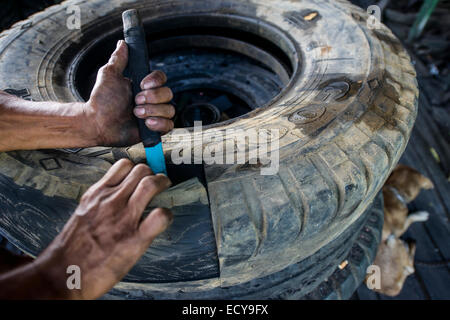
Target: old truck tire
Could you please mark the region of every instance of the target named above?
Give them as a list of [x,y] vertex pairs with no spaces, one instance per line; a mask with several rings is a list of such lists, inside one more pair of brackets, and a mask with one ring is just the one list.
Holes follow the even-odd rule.
[[155,284],[120,283],[103,298],[108,299],[230,299],[301,299],[328,300],[349,299],[367,275],[366,270],[375,258],[376,250],[381,239],[381,231],[383,223],[383,201],[381,193],[373,203],[360,218],[331,243],[327,244],[311,256],[280,271],[270,275],[237,285],[223,288],[219,287],[199,290],[183,284],[176,283],[171,286]]
[[[192,180],[181,183],[162,195],[151,204],[171,207],[182,222],[162,236],[151,248],[126,280],[136,287],[158,285],[158,292],[184,291],[207,292],[216,288],[232,288],[256,279],[273,276],[295,264],[314,256],[325,246],[331,246],[362,218],[405,148],[416,116],[418,91],[415,73],[408,55],[394,35],[382,24],[369,29],[368,14],[345,1],[236,1],[128,1],[125,6],[121,1],[92,0],[70,0],[34,15],[0,34],[0,88],[28,99],[74,101],[84,99],[89,92],[87,75],[103,64],[120,36],[120,13],[128,7],[139,8],[155,38],[163,45],[174,37],[185,36],[189,45],[203,45],[235,52],[260,62],[264,69],[257,75],[244,68],[236,79],[227,79],[229,89],[239,83],[248,90],[233,91],[254,110],[231,119],[204,127],[204,139],[217,136],[227,129],[278,129],[280,133],[279,148],[279,171],[276,175],[262,176],[259,165],[207,165],[205,171],[208,193],[198,181]],[[142,162],[143,150],[140,145],[127,148],[102,148],[8,152],[0,154],[0,230],[17,246],[33,255],[37,255],[61,228],[85,190],[102,176],[114,161],[124,156]],[[172,133],[162,139],[167,157],[178,143],[191,141],[187,135]],[[71,30],[65,25],[75,5],[81,12],[81,30]],[[196,228],[187,238],[174,237],[188,225]],[[205,69],[200,77],[214,79]],[[175,89],[182,85],[175,80],[169,84]],[[353,241],[344,244],[350,250]],[[282,84],[280,91],[273,90]]]

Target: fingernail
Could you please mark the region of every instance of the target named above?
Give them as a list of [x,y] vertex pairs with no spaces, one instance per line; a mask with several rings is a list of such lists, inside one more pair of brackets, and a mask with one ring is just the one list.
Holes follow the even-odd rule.
[[173,219],[174,219],[173,214],[169,209],[163,208],[164,217],[165,217],[167,225],[168,227],[171,223],[172,225]]
[[143,108],[135,108],[135,110],[134,110],[136,115],[139,116],[141,116],[145,114],[145,109]]
[[136,102],[139,104],[141,104],[145,103],[146,99],[145,96],[141,96],[143,95],[139,96],[136,98]]
[[172,182],[168,176],[166,174],[162,173],[158,173],[155,175],[159,176],[158,175],[164,176],[167,180],[165,181],[168,181],[168,187],[171,187],[172,186]]
[[117,43],[116,48],[119,48],[122,42],[122,40],[119,40]]
[[144,83],[143,86],[145,90],[150,89],[153,87],[153,83],[150,81],[148,81]]
[[150,118],[146,120],[147,124],[151,126],[154,125],[158,124],[156,123],[158,122],[154,119]]
[[153,225],[152,227],[156,230],[158,230],[157,233],[163,232],[165,230],[169,227],[172,222],[173,218],[171,214],[170,214],[165,210],[161,210],[155,213],[151,213],[152,216],[153,214],[152,221]]
[[173,223],[174,219],[173,214],[171,214],[168,218],[168,226],[169,226]]

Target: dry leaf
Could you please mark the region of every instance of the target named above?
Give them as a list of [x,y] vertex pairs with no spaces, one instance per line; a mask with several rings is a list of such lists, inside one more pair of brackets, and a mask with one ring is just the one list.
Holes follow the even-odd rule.
[[303,18],[307,21],[309,21],[315,18],[318,14],[317,12],[313,12],[311,13],[310,13]]
[[437,152],[434,148],[431,147],[430,150],[430,152],[435,160],[436,160],[436,162],[440,163],[440,158]]

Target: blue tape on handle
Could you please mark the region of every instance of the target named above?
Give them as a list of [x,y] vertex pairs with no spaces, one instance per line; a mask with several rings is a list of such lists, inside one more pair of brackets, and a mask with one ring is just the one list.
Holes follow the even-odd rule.
[[148,164],[152,170],[154,174],[161,173],[167,175],[167,172],[165,163],[165,159],[163,155],[163,151],[162,144],[161,142],[159,143],[153,147],[146,147],[145,149],[147,161]]

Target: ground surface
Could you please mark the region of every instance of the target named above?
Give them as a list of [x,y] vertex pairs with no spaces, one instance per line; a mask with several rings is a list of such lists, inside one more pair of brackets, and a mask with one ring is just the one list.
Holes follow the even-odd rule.
[[[417,248],[415,258],[415,274],[408,277],[400,294],[396,297],[392,298],[373,292],[362,285],[354,295],[353,299],[375,299],[379,300],[390,299],[450,299],[450,181],[450,113],[449,90],[450,86],[449,53],[450,46],[448,26],[450,22],[450,14],[448,2],[441,0],[441,4],[432,16],[422,37],[415,41],[407,47],[415,63],[420,90],[419,109],[417,120],[408,146],[400,162],[414,168],[432,180],[435,186],[435,190],[423,191],[409,206],[411,212],[421,210],[427,210],[431,215],[427,222],[413,224],[402,238],[416,240]],[[387,24],[400,39],[404,41],[410,26],[420,5],[421,1],[412,1],[400,0],[387,7],[383,22]],[[364,7],[366,1],[352,1]]]

